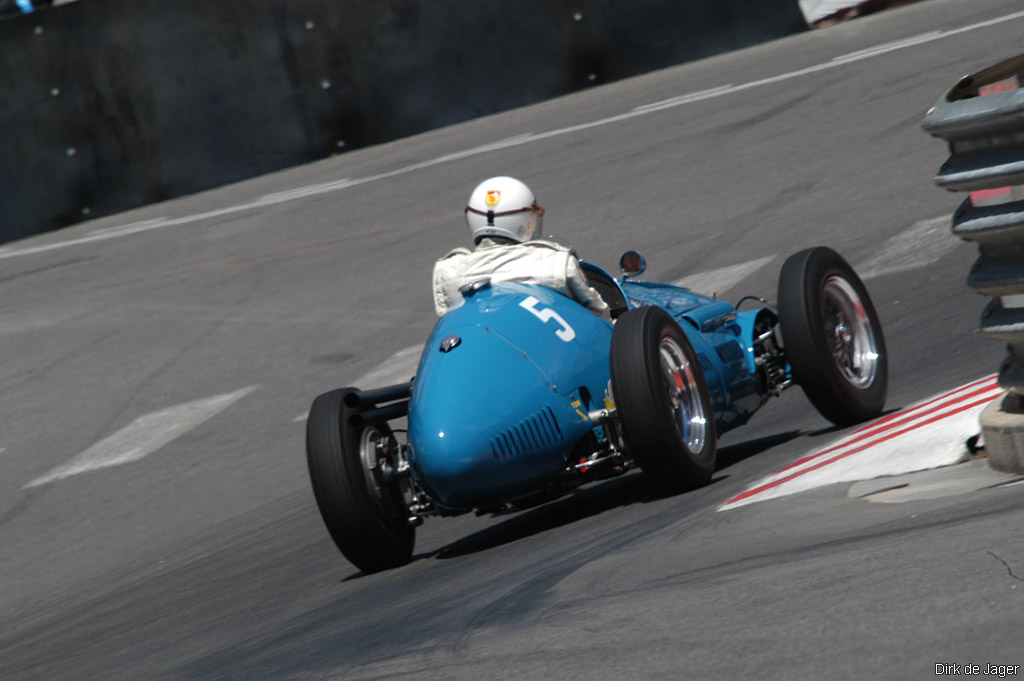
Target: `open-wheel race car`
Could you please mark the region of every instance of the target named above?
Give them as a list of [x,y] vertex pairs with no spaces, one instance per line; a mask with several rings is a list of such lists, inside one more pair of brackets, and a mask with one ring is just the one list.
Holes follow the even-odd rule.
[[839,426],[875,418],[883,409],[887,388],[887,359],[882,329],[866,288],[849,264],[832,249],[816,247],[791,255],[781,269],[776,307],[761,298],[744,298],[738,306],[676,286],[636,279],[644,270],[643,256],[631,250],[620,258],[621,280],[592,264],[582,264],[589,281],[611,308],[612,324],[561,293],[540,286],[479,280],[460,289],[465,302],[441,317],[426,343],[414,378],[408,383],[370,390],[343,388],[320,395],[312,404],[307,425],[307,459],[314,493],[326,527],[340,551],[365,573],[401,566],[412,559],[415,529],[426,517],[490,511],[554,498],[583,483],[620,474],[638,466],[655,484],[671,492],[702,486],[713,476],[718,435],[745,423],[766,401],[791,385],[799,385],[821,414]]

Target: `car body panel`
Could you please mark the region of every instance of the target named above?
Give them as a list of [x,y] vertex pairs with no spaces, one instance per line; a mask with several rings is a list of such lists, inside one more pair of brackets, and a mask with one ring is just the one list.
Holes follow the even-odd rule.
[[[594,429],[587,414],[603,396],[609,381],[608,350],[613,326],[556,291],[521,284],[505,283],[478,292],[440,319],[424,349],[413,388],[409,411],[410,462],[414,478],[437,502],[452,508],[484,507],[533,490],[564,469],[575,443]],[[442,351],[442,341],[455,336],[460,340],[452,349]]]
[[758,391],[753,350],[753,326],[761,308],[740,312],[730,303],[692,292],[688,289],[658,282],[638,281],[626,281],[622,286],[631,307],[642,305],[657,305],[668,311],[680,325],[698,355],[708,387],[717,426],[720,433],[745,423],[764,401]]
[[[413,478],[439,505],[455,509],[488,507],[539,489],[565,470],[578,442],[604,437],[602,429],[587,414],[605,406],[610,384],[609,354],[613,325],[575,301],[553,290],[528,284],[480,282],[479,287],[464,294],[466,300],[439,320],[425,346],[413,384],[409,412],[409,460]],[[758,388],[753,351],[753,328],[760,308],[739,312],[733,305],[672,285],[632,280],[617,282],[602,269],[587,263],[585,271],[605,298],[621,296],[623,306],[659,305],[678,321],[697,353],[709,390],[719,433],[746,422],[766,398]]]

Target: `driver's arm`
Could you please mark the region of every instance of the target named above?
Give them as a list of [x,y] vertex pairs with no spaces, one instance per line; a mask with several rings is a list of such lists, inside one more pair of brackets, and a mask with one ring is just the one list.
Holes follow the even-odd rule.
[[608,321],[612,321],[608,304],[603,300],[595,288],[589,285],[578,260],[574,255],[570,255],[567,262],[566,271],[567,288],[576,300],[582,303],[592,311]]
[[461,296],[457,296],[458,287],[463,283],[461,275],[463,267],[463,262],[469,251],[463,248],[458,248],[451,251],[435,263],[433,274],[433,296],[436,314],[440,317],[452,308],[462,304]]

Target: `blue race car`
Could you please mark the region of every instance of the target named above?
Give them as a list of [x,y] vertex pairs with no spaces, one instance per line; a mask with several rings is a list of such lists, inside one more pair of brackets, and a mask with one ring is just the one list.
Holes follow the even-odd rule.
[[[460,289],[465,301],[438,321],[425,346],[415,377],[408,383],[371,390],[343,388],[320,395],[312,404],[307,425],[307,459],[314,493],[325,524],[338,548],[355,566],[368,573],[400,566],[412,560],[415,529],[426,517],[490,511],[550,499],[588,481],[610,477],[638,466],[655,484],[673,493],[706,484],[714,472],[718,435],[745,423],[771,397],[797,383],[821,414],[839,426],[871,419],[882,412],[887,389],[887,360],[882,328],[865,286],[847,262],[833,250],[818,246],[789,256],[780,272],[777,308],[760,298],[743,298],[738,306],[679,287],[636,279],[646,267],[642,255],[630,250],[620,260],[622,276],[618,281],[598,266],[583,262],[584,273],[612,309],[612,324],[568,297],[541,286],[480,280]],[[408,418],[404,442],[390,423]]]

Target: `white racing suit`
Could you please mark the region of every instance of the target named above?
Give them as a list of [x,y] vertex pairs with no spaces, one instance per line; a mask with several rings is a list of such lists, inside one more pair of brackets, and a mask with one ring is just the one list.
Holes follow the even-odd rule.
[[488,277],[492,283],[511,282],[534,284],[549,288],[578,301],[596,314],[610,320],[609,307],[594,288],[589,285],[576,257],[570,249],[554,242],[535,240],[519,244],[499,244],[485,238],[474,252],[464,248],[455,248],[436,262],[433,275],[433,288],[435,307],[438,316],[442,316],[450,309],[463,304],[463,298],[458,289],[462,286]]

